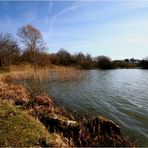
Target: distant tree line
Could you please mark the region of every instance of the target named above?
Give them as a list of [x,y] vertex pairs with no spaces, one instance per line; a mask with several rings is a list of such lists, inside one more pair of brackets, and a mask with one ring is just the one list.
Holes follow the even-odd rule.
[[[17,36],[18,34],[19,40],[18,42],[10,33],[0,33],[0,67],[8,67],[13,64],[27,63],[35,65],[44,66],[52,64],[56,65],[71,66],[76,66],[83,69],[96,69],[94,68],[105,69],[126,68],[130,68],[139,67],[143,68],[148,69],[148,58],[141,60],[142,61],[132,58],[133,59],[115,60],[110,60],[112,59],[106,56],[98,56],[94,58],[89,54],[85,54],[81,52],[76,54],[71,54],[67,51],[65,49],[61,49],[56,53],[49,53],[47,52],[47,48],[45,42],[44,42],[40,31],[31,25],[27,25],[18,29]],[[21,49],[20,47],[19,45],[21,45]]]
[[141,60],[139,64],[139,66],[143,68],[144,69],[148,69],[148,58],[144,58],[146,59]]

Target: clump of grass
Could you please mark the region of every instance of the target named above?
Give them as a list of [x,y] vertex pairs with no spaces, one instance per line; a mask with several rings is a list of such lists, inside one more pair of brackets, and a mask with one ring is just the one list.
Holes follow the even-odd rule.
[[24,84],[23,84],[28,91],[29,91],[31,100],[34,101],[34,98],[39,95],[43,93],[44,91],[44,85],[42,84],[43,83],[38,80],[32,79],[28,79],[30,80],[26,80]]
[[47,132],[44,126],[37,120],[27,114],[28,113],[24,111],[20,108],[15,106],[13,106],[12,102],[8,101],[2,102],[1,100],[0,107],[0,146],[9,146],[16,147],[25,146],[25,147],[41,145],[44,146],[49,146],[50,144],[50,136]]
[[22,105],[27,103],[29,98],[29,94],[27,90],[21,85],[17,84],[10,84],[2,82],[0,82],[0,98],[4,100],[13,100],[16,104],[20,104]]

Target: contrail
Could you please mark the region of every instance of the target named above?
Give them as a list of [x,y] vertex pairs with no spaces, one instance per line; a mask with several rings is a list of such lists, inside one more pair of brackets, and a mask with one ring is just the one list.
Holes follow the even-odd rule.
[[[54,31],[53,26],[54,24],[57,19],[64,14],[74,10],[82,6],[82,4],[78,4],[80,5],[74,5],[67,8],[61,11],[57,14],[50,20],[50,16],[49,19],[49,25],[48,23],[49,29],[49,37],[50,39],[53,33],[53,29]],[[51,11],[51,10],[53,6],[53,4],[50,4],[50,13]]]
[[48,13],[48,17],[47,24],[46,24],[48,28],[50,20],[50,15],[52,12],[53,4],[52,0],[49,0],[49,6]]
[[52,9],[53,5],[52,0],[48,1],[50,2],[49,9],[49,13],[48,11],[49,15],[52,11]]
[[[75,1],[77,2],[73,2],[72,4],[73,5],[61,11],[54,16],[53,15],[53,19],[52,17],[51,19],[49,14],[48,21],[48,26],[47,26],[49,29],[48,33],[47,31],[48,40],[51,39],[52,39],[52,37],[54,30],[54,24],[58,18],[65,14],[66,13],[67,13],[76,9],[80,7],[84,6],[84,2],[86,4],[91,2],[89,1]],[[55,0],[52,0],[51,2],[50,0],[50,4],[49,11],[51,15],[52,11],[54,3],[52,2]],[[50,45],[50,49],[51,47],[53,45]]]

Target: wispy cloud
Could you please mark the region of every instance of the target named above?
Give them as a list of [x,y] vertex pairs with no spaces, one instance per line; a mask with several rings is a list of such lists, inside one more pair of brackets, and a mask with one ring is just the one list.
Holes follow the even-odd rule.
[[134,44],[138,45],[136,44],[143,45],[148,45],[148,36],[135,36],[131,37],[125,40],[126,41],[129,43]]
[[0,1],[0,20],[1,18],[0,27],[1,31],[16,32],[17,28],[18,28],[25,24],[30,23],[39,29],[42,33],[43,37],[47,43],[50,48],[50,51],[53,52],[57,50],[62,47],[74,52],[75,51],[80,52],[78,51],[88,52],[94,55],[102,54],[114,56],[114,54],[119,54],[116,56],[126,56],[134,54],[138,56],[140,55],[138,50],[140,48],[141,52],[141,56],[148,53],[147,46],[148,48],[148,19],[148,1],[134,0],[124,0],[120,1],[114,0],[104,0],[106,1],[98,0],[72,0],[68,1],[58,0],[60,1],[55,0],[43,1],[29,0],[29,2],[5,2],[1,5]]
[[[61,11],[59,12],[51,18],[49,17],[48,21],[49,19],[49,26],[48,24],[49,29],[49,33],[48,31],[49,36],[48,34],[49,38],[53,37],[52,36],[54,31],[54,23],[61,17],[65,14],[66,14],[79,8],[84,5],[84,3],[85,1],[80,2],[79,1],[73,2],[72,5],[68,6],[70,7],[65,8]],[[53,7],[52,1],[50,1],[51,4],[49,8],[50,12],[52,11],[52,7]]]

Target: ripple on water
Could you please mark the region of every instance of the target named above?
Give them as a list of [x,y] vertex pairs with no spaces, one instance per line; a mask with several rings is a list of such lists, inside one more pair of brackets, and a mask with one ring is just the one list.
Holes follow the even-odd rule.
[[[86,77],[82,80],[76,81],[54,82],[50,84],[48,90],[49,94],[55,96],[57,100],[63,102],[64,105],[66,105],[72,109],[76,110],[81,113],[83,112],[90,112],[95,115],[103,115],[109,118],[114,120],[129,130],[131,130],[134,135],[139,135],[138,139],[140,140],[141,146],[144,146],[142,139],[146,138],[148,134],[148,80],[148,70],[134,69],[120,69],[116,70],[95,70],[85,71]],[[146,146],[146,141],[145,144]]]

